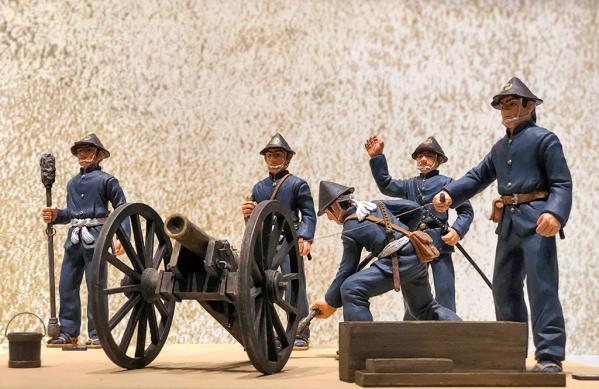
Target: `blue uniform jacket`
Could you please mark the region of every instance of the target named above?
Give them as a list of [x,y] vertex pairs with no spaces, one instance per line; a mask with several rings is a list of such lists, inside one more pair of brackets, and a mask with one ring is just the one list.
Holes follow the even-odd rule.
[[555,134],[529,121],[515,128],[512,135],[506,131],[506,135],[498,141],[480,163],[461,178],[446,185],[445,189],[453,199],[452,207],[479,193],[497,179],[499,195],[521,194],[537,191],[549,191],[547,200],[539,200],[515,206],[505,206],[503,220],[497,231],[503,237],[511,231],[522,237],[535,233],[537,220],[541,214],[547,212],[553,214],[560,222],[563,228],[566,224],[572,207],[572,180],[560,141]]
[[[362,249],[375,255],[381,252],[388,242],[385,232],[385,227],[366,220],[360,222],[356,220],[350,220],[344,223],[342,232],[343,254],[338,272],[325,295],[326,302],[331,306],[337,308],[342,306],[340,288],[344,281],[356,271],[361,258]],[[416,210],[419,206],[416,202],[405,200],[384,200],[384,204],[391,223],[398,225],[406,229],[420,218],[421,210]],[[409,243],[398,252],[400,272],[406,271],[419,262],[412,245]],[[372,265],[392,277],[392,266],[390,257],[377,259]],[[400,214],[411,210],[415,210],[399,220],[392,214]],[[379,218],[383,218],[380,210],[376,209],[371,215]],[[356,208],[352,207],[346,211],[346,217],[354,213]],[[399,239],[405,235],[394,231],[393,234],[395,239]]]
[[[305,240],[313,241],[316,225],[316,214],[313,201],[309,187],[306,181],[291,174],[283,183],[277,193],[276,199],[291,210],[293,222],[297,227],[297,235]],[[252,196],[254,201],[259,202],[269,200],[275,188],[282,177],[289,173],[286,169],[274,175],[269,174],[269,176],[255,184],[252,190]],[[301,221],[299,216],[301,212]]]
[[[432,171],[425,176],[421,174],[418,176],[406,179],[393,179],[390,175],[386,158],[383,154],[372,157],[370,161],[371,172],[380,191],[385,195],[394,197],[398,197],[417,202],[422,205],[428,204],[427,209],[442,222],[446,223],[448,219],[448,212],[439,213],[434,208],[431,203],[433,197],[445,186],[452,181],[452,178],[439,174],[438,170]],[[473,220],[474,213],[473,208],[469,201],[464,201],[456,208],[457,218],[451,227],[463,238],[468,231]],[[454,247],[446,244],[441,239],[440,230],[434,222],[428,216],[427,210],[422,213],[422,219],[431,228],[436,229],[435,233],[431,233],[437,247],[441,253],[449,253],[454,251]]]
[[[126,199],[117,179],[111,175],[102,171],[100,166],[95,166],[88,169],[85,172],[81,169],[80,173],[70,179],[67,185],[67,207],[63,209],[59,209],[55,224],[68,224],[72,219],[99,218],[109,216],[108,203],[109,201],[114,209],[123,204],[126,203]],[[99,234],[102,226],[88,227],[89,232],[96,238]],[[70,228],[64,245],[65,249],[72,247],[70,236],[74,228]],[[86,248],[94,248],[94,242],[90,245],[86,243],[81,239],[79,243]],[[125,233],[129,233],[129,225],[127,224]]]

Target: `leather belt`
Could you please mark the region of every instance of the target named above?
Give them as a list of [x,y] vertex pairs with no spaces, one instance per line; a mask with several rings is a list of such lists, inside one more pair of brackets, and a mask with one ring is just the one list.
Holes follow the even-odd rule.
[[538,191],[534,192],[520,194],[506,195],[500,197],[501,201],[504,205],[516,205],[533,201],[547,198],[549,194],[547,191]]

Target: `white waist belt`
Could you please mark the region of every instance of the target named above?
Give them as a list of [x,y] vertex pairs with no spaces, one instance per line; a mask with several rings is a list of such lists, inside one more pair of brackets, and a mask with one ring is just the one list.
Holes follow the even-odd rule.
[[86,244],[92,244],[95,240],[94,236],[90,233],[87,227],[93,227],[103,225],[108,218],[88,218],[84,219],[71,219],[71,226],[74,227],[70,239],[73,244],[78,244],[80,241],[79,232],[81,232],[81,237]]

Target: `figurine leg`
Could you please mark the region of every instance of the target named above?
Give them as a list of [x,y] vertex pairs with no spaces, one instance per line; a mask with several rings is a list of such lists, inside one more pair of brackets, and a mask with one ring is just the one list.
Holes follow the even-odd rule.
[[385,293],[393,288],[393,279],[391,275],[387,275],[375,266],[371,266],[366,269],[356,273],[347,278],[343,283],[340,290],[343,307],[344,321],[372,321],[373,317],[369,309],[369,298]]
[[65,250],[60,274],[59,287],[60,302],[59,317],[61,332],[65,333],[73,337],[78,336],[80,332],[81,316],[80,287],[84,270],[84,259],[77,244]]
[[[304,284],[302,289],[299,291],[298,298],[297,314],[300,320],[305,317],[309,315],[309,307],[306,288],[307,280]],[[289,259],[288,255],[281,264],[281,269],[283,273],[287,273],[291,271],[290,266]],[[297,337],[308,341],[310,336],[309,326],[300,334],[297,334]],[[289,292],[287,292],[285,298],[287,302],[288,300]]]
[[443,306],[450,309],[455,312],[456,311],[455,296],[455,273],[451,253],[445,253],[440,255],[438,259],[434,260],[431,264],[435,290],[435,300]]
[[[84,265],[84,269],[87,289],[89,297],[91,295],[92,285],[92,262],[94,249],[81,248]],[[88,297],[87,302],[87,322],[88,334],[91,339],[97,337],[93,321],[93,317],[91,305],[91,299],[92,298]]]
[[527,287],[530,305],[533,340],[536,348],[535,357],[538,361],[547,361],[560,362],[565,359],[565,349],[566,337],[564,317],[558,294],[559,282],[557,256],[555,237],[542,237],[536,233],[523,239],[522,248],[524,252],[527,278]]
[[504,321],[527,322],[528,315],[524,297],[523,284],[525,275],[524,266],[525,259],[520,244],[521,242],[519,237],[512,233],[505,236],[498,240],[495,261],[493,279],[493,296],[495,305],[496,317],[498,321]]
[[406,271],[401,273],[401,279],[402,293],[405,301],[412,316],[419,320],[462,320],[451,310],[442,306],[433,298],[428,278],[428,270],[426,265],[419,264],[412,267]]

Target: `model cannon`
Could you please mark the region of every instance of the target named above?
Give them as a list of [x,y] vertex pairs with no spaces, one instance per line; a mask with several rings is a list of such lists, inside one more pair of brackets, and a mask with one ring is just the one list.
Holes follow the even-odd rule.
[[[298,295],[304,282],[303,260],[298,251],[296,233],[288,210],[276,201],[266,201],[259,204],[247,222],[239,255],[227,241],[214,239],[181,215],[175,214],[163,221],[150,206],[139,203],[130,203],[117,208],[109,217],[99,236],[93,258],[92,311],[97,332],[105,352],[115,364],[128,369],[144,368],[157,356],[165,342],[173,319],[176,302],[183,300],[196,300],[244,347],[257,370],[267,374],[276,373],[284,367],[292,350],[299,320],[297,313]],[[113,243],[117,238],[121,243],[126,254],[118,258],[114,253]],[[130,235],[123,226],[128,220],[131,226]],[[173,245],[168,237],[175,239]]]

